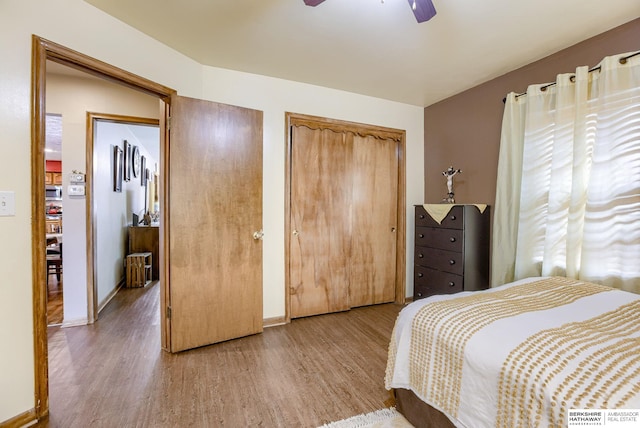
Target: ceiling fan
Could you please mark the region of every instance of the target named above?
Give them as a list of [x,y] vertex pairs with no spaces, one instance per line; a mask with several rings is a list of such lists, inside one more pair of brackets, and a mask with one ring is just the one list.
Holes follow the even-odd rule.
[[[431,0],[408,0],[408,2],[411,6],[414,14],[418,23],[424,22],[430,20],[436,13],[434,6]],[[315,7],[326,0],[304,0],[304,2],[307,6],[311,6]]]

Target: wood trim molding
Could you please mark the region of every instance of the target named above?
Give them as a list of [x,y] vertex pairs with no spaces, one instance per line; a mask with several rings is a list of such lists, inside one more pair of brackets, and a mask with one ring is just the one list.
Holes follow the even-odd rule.
[[[162,220],[160,224],[159,237],[159,258],[164,261],[159,268],[159,275],[162,288],[160,294],[161,322],[161,346],[163,350],[170,352],[171,346],[171,321],[167,314],[167,310],[171,301],[169,284],[170,280],[169,264],[170,256],[170,250],[169,246],[170,240],[170,230],[169,226],[171,217],[168,208],[170,205],[169,183],[170,169],[170,130],[171,102],[161,103],[159,120],[160,130],[160,168],[161,174],[159,186],[160,206],[162,211]],[[177,94],[172,94],[172,99]]]
[[400,304],[404,304],[406,299],[406,205],[406,131],[403,130],[400,140],[398,142],[398,198],[397,203],[398,209],[397,213],[398,227],[398,236],[396,252],[396,282],[395,303]]
[[28,425],[36,421],[36,409],[31,409],[3,422],[0,422],[0,428],[14,428],[23,427]]
[[313,129],[329,129],[338,133],[352,133],[364,137],[369,136],[381,139],[389,139],[398,142],[402,140],[404,131],[378,126],[338,120],[294,113],[287,113],[290,126],[304,126]]
[[285,292],[285,313],[284,322],[291,322],[290,308],[291,304],[290,287],[290,266],[291,224],[290,220],[291,212],[291,184],[292,131],[292,126],[303,126],[313,129],[329,129],[335,132],[352,133],[361,136],[368,136],[396,141],[398,145],[398,168],[397,231],[395,300],[396,304],[404,304],[406,297],[406,131],[397,129],[326,118],[295,113],[285,112],[285,142],[286,146],[285,173]]
[[48,384],[48,349],[46,307],[47,296],[46,283],[46,269],[45,262],[46,256],[45,225],[44,182],[44,150],[46,113],[45,109],[46,87],[46,67],[47,51],[40,43],[39,39],[34,36],[32,42],[32,116],[31,123],[32,139],[31,143],[32,211],[32,270],[34,342],[35,390],[35,418],[40,419],[48,415],[49,407]]
[[285,323],[291,323],[291,294],[290,289],[291,285],[290,264],[291,228],[291,176],[292,164],[291,159],[293,154],[292,149],[292,123],[293,113],[285,112],[285,145],[286,149],[285,154],[285,216],[284,220],[285,242],[285,280],[284,284],[285,300],[285,310],[284,319]]
[[40,46],[46,53],[46,59],[68,66],[104,79],[109,81],[123,85],[135,90],[141,91],[149,95],[156,96],[164,100],[177,91],[159,84],[94,58],[89,57],[81,53],[48,40],[33,35],[35,41],[36,38]]
[[270,318],[264,318],[263,321],[263,328],[265,328],[283,325],[287,323],[285,317],[274,317]]
[[[45,248],[44,162],[46,97],[46,61],[51,60],[97,76],[102,78],[157,97],[164,101],[164,110],[168,110],[171,97],[176,91],[101,61],[40,37],[32,35],[31,110],[31,169],[32,259],[33,318],[34,330],[34,417],[39,420],[47,416],[49,411],[48,376],[48,348],[46,310],[46,300],[47,296],[46,283]],[[169,289],[168,278],[161,278],[163,287]],[[168,218],[163,223],[165,231],[169,229]],[[160,197],[163,204],[164,195],[161,189]],[[165,176],[169,175],[166,169]]]

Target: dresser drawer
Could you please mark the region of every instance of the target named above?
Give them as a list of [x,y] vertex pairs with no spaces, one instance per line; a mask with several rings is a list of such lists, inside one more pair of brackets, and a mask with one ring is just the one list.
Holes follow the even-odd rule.
[[447,215],[440,224],[433,219],[421,205],[415,206],[415,226],[421,226],[456,229],[463,229],[463,206],[453,206]]
[[415,246],[428,247],[443,249],[449,251],[462,252],[463,248],[463,230],[426,227],[421,227],[416,227],[415,240]]
[[415,266],[414,277],[414,300],[436,294],[449,294],[463,291],[463,277],[459,275],[435,270],[419,266]]
[[448,272],[460,275],[463,275],[463,257],[462,253],[449,251],[426,247],[415,247],[415,259],[414,263],[417,265],[431,268],[436,270]]

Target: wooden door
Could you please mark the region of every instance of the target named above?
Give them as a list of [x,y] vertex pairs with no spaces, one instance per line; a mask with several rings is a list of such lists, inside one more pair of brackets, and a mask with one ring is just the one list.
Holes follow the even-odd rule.
[[305,126],[297,126],[292,129],[294,142],[291,154],[291,214],[290,261],[290,313],[293,318],[345,310],[349,309],[349,264],[345,262],[349,259],[351,227],[350,210],[351,188],[349,174],[351,147],[347,145],[343,133],[327,129],[311,129]]
[[353,307],[394,301],[396,297],[398,271],[397,266],[399,191],[399,142],[384,132],[377,136],[369,132],[359,133],[339,124],[319,125],[312,120],[302,120],[291,126],[290,206],[289,271],[290,314],[292,318],[345,310]]
[[168,237],[169,255],[168,259],[170,321],[170,351],[175,352],[261,332],[263,324],[262,271],[262,241],[254,239],[253,233],[262,229],[262,112],[248,109],[176,96],[171,102],[171,120],[169,150],[168,214],[170,218]]
[[396,268],[398,179],[398,155],[397,142],[388,138],[379,138],[371,135],[361,136],[348,132],[347,136],[353,148],[352,176],[352,224],[349,293],[350,306],[355,307],[395,301]]

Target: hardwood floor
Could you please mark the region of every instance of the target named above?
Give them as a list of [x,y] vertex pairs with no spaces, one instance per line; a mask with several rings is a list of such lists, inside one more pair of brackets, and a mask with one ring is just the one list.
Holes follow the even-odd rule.
[[144,289],[122,289],[103,311],[98,322],[93,325],[69,328],[49,327],[50,386],[50,417],[36,426],[43,427],[312,427],[390,405],[390,393],[383,388],[388,343],[396,317],[402,306],[390,304],[359,308],[347,312],[297,319],[288,325],[266,328],[264,333],[176,354],[169,354],[160,349],[159,287],[158,282]]
[[59,282],[54,274],[48,275],[47,292],[47,321],[48,325],[55,325],[63,323],[63,280],[62,276]]

